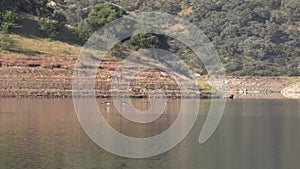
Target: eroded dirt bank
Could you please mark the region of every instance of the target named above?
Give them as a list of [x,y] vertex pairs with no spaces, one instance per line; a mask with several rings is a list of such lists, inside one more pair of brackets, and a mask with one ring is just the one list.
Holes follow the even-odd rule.
[[[0,63],[0,97],[72,97],[72,87],[73,65],[76,63],[74,59],[67,58],[36,58],[20,57],[9,59],[1,58]],[[110,97],[112,91],[117,93],[121,96],[128,97],[147,97],[154,90],[162,90],[167,97],[180,97],[181,94],[178,86],[174,79],[166,73],[155,69],[151,69],[141,72],[134,77],[125,93],[121,91],[117,91],[111,86],[112,78],[119,63],[113,60],[104,60],[99,67],[97,74],[95,91],[97,97]],[[281,98],[285,97],[281,94],[281,90],[300,81],[300,79],[296,77],[234,77],[228,76],[226,79],[226,96],[232,95],[236,98]],[[201,97],[203,98],[216,97],[216,94],[206,89],[199,87],[200,95],[193,95],[193,93],[189,91],[183,91],[186,97]],[[209,78],[205,76],[197,77],[202,81],[209,81]],[[126,77],[122,77],[121,82],[126,79]]]

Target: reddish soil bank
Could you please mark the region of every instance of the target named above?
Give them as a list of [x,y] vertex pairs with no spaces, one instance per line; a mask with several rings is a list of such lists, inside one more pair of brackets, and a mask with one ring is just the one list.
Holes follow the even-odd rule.
[[[31,57],[26,56],[11,58],[0,57],[0,97],[72,97],[72,79],[75,60],[69,57]],[[180,91],[180,90],[175,80],[166,73],[155,69],[149,69],[141,72],[134,77],[131,81],[129,87],[121,91],[117,91],[111,86],[112,78],[119,63],[119,62],[112,60],[104,60],[99,67],[96,80],[95,93],[97,97],[111,97],[111,92],[117,93],[118,96],[127,97],[148,97],[153,90],[162,90],[167,97],[181,97],[181,93],[186,97],[197,97],[206,98],[217,97],[216,93],[199,88],[200,95],[195,95],[195,92],[191,91]],[[232,77],[228,76],[226,79],[226,85],[227,91],[225,96],[234,95],[235,98],[280,98],[284,97],[279,93],[282,89],[299,81],[299,78],[293,77]],[[199,80],[209,81],[209,77],[201,76]],[[156,97],[153,94],[151,96]],[[121,78],[126,79],[126,77]]]
[[[20,58],[17,60],[8,60],[1,62],[0,73],[0,97],[72,97],[72,79],[74,68],[70,65],[74,65],[76,61],[63,61],[58,64],[54,62],[50,59],[47,61],[40,59],[28,59]],[[180,89],[174,79],[164,72],[154,69],[150,69],[140,72],[131,80],[129,87],[118,91],[113,87],[111,87],[112,79],[119,62],[111,60],[104,60],[99,67],[96,80],[95,92],[97,97],[111,97],[113,91],[117,96],[124,97],[147,97],[149,96],[156,97],[154,93],[150,94],[152,90],[160,90],[164,91],[166,97],[175,97],[173,98],[181,97]],[[184,97],[217,97],[209,91],[203,91],[202,89],[198,89],[201,93],[199,96],[189,91],[184,92]],[[123,77],[120,81],[120,85],[124,85],[123,88],[128,86],[126,84],[127,77]]]

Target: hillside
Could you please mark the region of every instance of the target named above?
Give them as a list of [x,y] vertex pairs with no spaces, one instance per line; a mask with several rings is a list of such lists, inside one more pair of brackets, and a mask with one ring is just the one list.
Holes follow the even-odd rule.
[[[75,63],[82,47],[73,36],[71,26],[65,25],[64,30],[58,33],[64,35],[57,39],[51,39],[46,37],[41,32],[37,30],[38,24],[38,18],[30,14],[22,13],[22,18],[27,22],[24,22],[5,37],[13,43],[5,49],[0,50],[0,97],[62,97],[72,97],[72,76]],[[130,87],[129,97],[147,97],[153,89],[158,89],[164,90],[167,97],[180,97],[180,92],[175,81],[165,73],[157,70],[150,69],[142,72],[134,78]],[[112,92],[111,85],[112,77],[116,69],[120,63],[118,58],[108,55],[106,59],[98,66],[102,69],[97,73],[96,97],[110,97]],[[201,92],[201,97],[211,97],[215,94],[211,93],[208,83],[204,87],[200,84]],[[134,68],[135,64],[130,67]]]
[[[1,88],[2,96],[26,96],[31,95],[50,96],[70,96],[72,71],[78,55],[83,45],[92,33],[107,23],[122,16],[138,12],[149,11],[165,12],[183,17],[196,25],[204,32],[214,45],[225,67],[228,78],[229,91],[238,95],[246,88],[254,93],[260,93],[264,95],[266,91],[272,92],[280,95],[280,90],[297,82],[299,78],[289,78],[285,76],[299,76],[300,50],[300,4],[297,0],[273,1],[251,0],[216,1],[197,0],[193,1],[173,0],[145,1],[139,0],[129,1],[104,1],[113,3],[99,3],[95,0],[59,0],[53,1],[43,0],[23,1],[14,0],[0,2],[0,58]],[[106,60],[103,64],[104,68],[100,74],[98,90],[99,97],[106,97],[113,71],[123,58],[140,49],[147,48],[161,48],[176,54],[182,58],[196,73],[201,75],[198,80],[203,96],[211,96],[215,94],[210,92],[211,87],[207,84],[206,71],[200,61],[196,66],[187,62],[196,55],[182,43],[168,37],[152,34],[134,36],[116,45],[114,49],[108,53]],[[131,85],[132,89],[138,89],[143,93],[136,93],[131,95],[144,97],[153,87],[153,76],[158,88],[169,86],[168,91],[170,96],[178,95],[178,91],[176,85],[172,79],[163,75],[165,73],[158,71],[150,70],[145,72],[135,80],[143,82]],[[263,78],[255,76],[278,76],[278,78],[268,77]],[[163,56],[159,61],[164,62]],[[246,76],[240,78],[233,76]],[[174,64],[180,67],[179,63]]]
[[[208,37],[214,45],[225,66],[228,75],[257,76],[277,76],[284,75],[295,76],[299,75],[300,39],[300,2],[296,0],[277,0],[273,1],[269,0],[251,0],[215,1],[197,0],[193,1],[185,0],[160,0],[156,1],[128,0],[123,1],[112,0],[104,2],[111,2],[117,4],[129,13],[148,11],[156,11],[165,12],[183,17],[189,20],[198,26]],[[21,12],[21,19],[17,22],[21,24],[21,29],[10,28],[10,32],[14,34],[9,36],[8,40],[16,41],[16,45],[12,45],[7,53],[14,55],[19,55],[27,42],[17,43],[23,38],[17,38],[16,34],[22,37],[35,37],[42,39],[46,38],[63,43],[67,43],[72,46],[81,45],[86,41],[93,31],[98,29],[102,24],[91,25],[91,21],[97,23],[97,20],[93,21],[89,16],[93,8],[99,2],[95,0],[85,0],[81,1],[71,0],[39,1],[35,0],[31,1],[20,1],[15,0],[8,2],[1,2],[5,8],[0,10],[16,9]],[[156,36],[151,38],[157,38],[162,44],[156,44],[150,45],[168,50],[179,55],[184,59],[194,56],[193,52],[180,43],[168,38]],[[142,45],[137,47],[135,42],[131,40],[122,45],[124,47],[116,50],[135,50],[141,47],[148,47]],[[47,51],[40,51],[36,50],[36,45],[28,45],[25,54],[31,54],[35,52],[42,55],[47,55]],[[54,51],[52,50],[53,55],[59,54],[69,53],[68,46],[66,49]],[[111,10],[110,18],[117,18],[126,13],[114,14]],[[206,72],[204,67],[195,71],[201,74],[205,74]],[[4,46],[9,44],[4,43]],[[69,25],[67,28],[65,24]]]

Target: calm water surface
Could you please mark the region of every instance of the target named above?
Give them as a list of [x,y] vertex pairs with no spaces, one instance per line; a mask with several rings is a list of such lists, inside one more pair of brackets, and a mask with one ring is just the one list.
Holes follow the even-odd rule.
[[[218,128],[212,137],[203,145],[198,144],[198,138],[210,104],[210,100],[200,100],[201,107],[196,124],[187,137],[176,147],[168,152],[158,156],[146,159],[129,159],[116,156],[109,153],[99,147],[89,139],[80,126],[73,108],[72,100],[38,99],[0,99],[0,169],[65,169],[144,169],[246,169],[295,169],[300,167],[300,101],[296,100],[227,100],[224,116]],[[180,100],[171,100],[167,106],[165,113],[157,120],[152,123],[145,125],[133,123],[121,117],[116,111],[114,107],[104,104],[109,100],[99,100],[99,107],[105,117],[112,127],[124,134],[134,137],[149,137],[160,133],[167,129],[176,119],[180,105]],[[146,110],[149,106],[146,100],[140,99],[131,101],[139,110]]]

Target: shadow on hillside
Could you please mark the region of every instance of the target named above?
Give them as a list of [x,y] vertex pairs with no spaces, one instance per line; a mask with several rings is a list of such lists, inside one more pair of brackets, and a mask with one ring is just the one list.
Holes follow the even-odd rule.
[[16,53],[23,54],[31,56],[36,56],[41,54],[45,54],[44,53],[39,51],[27,49],[8,49],[9,53],[10,52]]
[[[21,26],[17,29],[13,31],[15,33],[21,36],[27,37],[30,38],[47,38],[47,36],[41,33],[38,28],[38,21],[34,19],[23,18]],[[55,40],[67,43],[71,45],[82,45],[82,44],[78,38],[74,34],[72,31],[65,27],[61,28],[57,37],[53,38],[53,40]]]
[[38,22],[34,20],[30,19],[27,19],[23,18],[22,23],[20,27],[18,29],[14,30],[14,33],[19,34],[19,35],[31,38],[43,38],[43,36],[39,30],[38,29]]
[[79,40],[78,36],[75,35],[74,32],[73,32],[65,26],[64,27],[60,29],[59,35],[55,38],[54,39],[54,40],[58,40],[59,41],[64,42],[75,45],[83,45],[81,41]]

